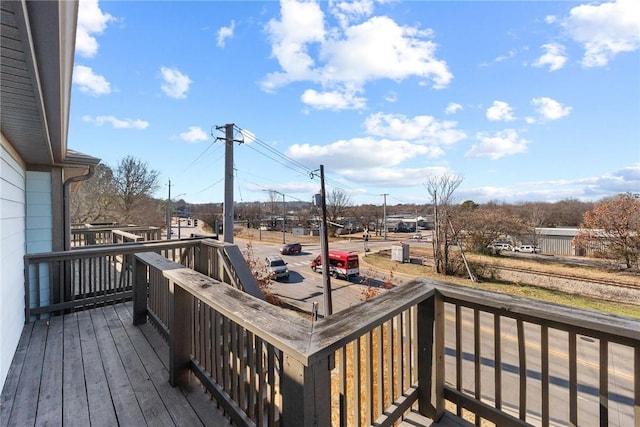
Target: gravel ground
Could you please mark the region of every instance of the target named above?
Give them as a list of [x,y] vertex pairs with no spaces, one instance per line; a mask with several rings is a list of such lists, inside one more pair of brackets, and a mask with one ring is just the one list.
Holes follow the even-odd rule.
[[506,271],[495,268],[499,279],[516,283],[520,283],[558,290],[563,292],[584,295],[606,300],[640,305],[640,287],[635,289],[610,285],[598,284],[577,279],[569,279],[553,277],[531,273]]

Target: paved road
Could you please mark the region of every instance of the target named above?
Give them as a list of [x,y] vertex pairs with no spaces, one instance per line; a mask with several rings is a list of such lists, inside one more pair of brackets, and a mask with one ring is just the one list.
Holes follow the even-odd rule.
[[[310,265],[311,260],[319,254],[321,249],[319,244],[302,244],[302,253],[291,255],[281,255],[287,264],[290,271],[290,276],[288,281],[273,282],[270,291],[285,301],[307,312],[311,312],[314,302],[318,302],[318,312],[321,317],[325,314],[322,275],[311,270]],[[344,310],[364,300],[363,292],[371,285],[382,290],[389,278],[377,272],[361,266],[360,278],[349,280],[330,278],[332,293],[332,305],[334,313]],[[279,255],[279,250],[282,244],[252,241],[251,245],[254,259],[261,260],[268,255]],[[355,240],[351,242],[347,241],[331,244],[331,249],[337,249],[346,251],[363,252],[363,242]],[[390,247],[394,242],[389,241],[385,242],[368,242],[372,251]],[[235,242],[244,253],[247,249],[248,240],[235,238]],[[401,284],[396,282],[395,286]]]

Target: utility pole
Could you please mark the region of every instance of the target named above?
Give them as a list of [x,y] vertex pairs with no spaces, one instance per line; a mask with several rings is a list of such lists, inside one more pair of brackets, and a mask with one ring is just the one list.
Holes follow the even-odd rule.
[[225,130],[225,189],[223,215],[223,241],[226,243],[233,243],[233,207],[234,203],[233,192],[233,137],[234,124],[227,124],[224,126]]
[[330,265],[329,258],[329,251],[328,236],[327,219],[326,196],[324,176],[324,166],[320,164],[321,194],[322,215],[321,246],[322,268],[323,284],[324,306],[324,310],[325,318],[332,314],[332,302],[331,287],[329,269]]
[[166,218],[167,224],[166,228],[167,230],[167,240],[170,240],[171,238],[172,231],[171,226],[171,219],[172,221],[171,214],[171,181],[169,178],[168,183],[168,193]]
[[385,194],[380,194],[384,197],[383,212],[383,238],[386,242],[387,238],[387,225],[386,206],[386,198],[389,194],[387,193],[383,193]]

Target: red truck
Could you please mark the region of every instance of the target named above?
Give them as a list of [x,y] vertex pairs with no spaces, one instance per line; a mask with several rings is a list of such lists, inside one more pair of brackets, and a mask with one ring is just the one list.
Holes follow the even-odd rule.
[[[332,277],[342,277],[348,280],[352,277],[359,275],[359,259],[357,254],[336,250],[329,250],[329,272]],[[311,261],[311,270],[322,272],[322,257],[320,253],[318,256]]]

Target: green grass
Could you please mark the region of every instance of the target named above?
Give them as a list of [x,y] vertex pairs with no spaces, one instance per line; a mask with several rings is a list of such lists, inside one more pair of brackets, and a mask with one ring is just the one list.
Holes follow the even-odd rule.
[[627,304],[597,299],[534,286],[484,279],[482,283],[476,283],[464,278],[435,274],[432,267],[393,261],[387,256],[376,253],[371,253],[361,259],[372,268],[387,273],[399,274],[414,277],[424,277],[462,286],[503,293],[515,296],[524,297],[567,306],[596,311],[629,318],[640,319],[640,305]]

